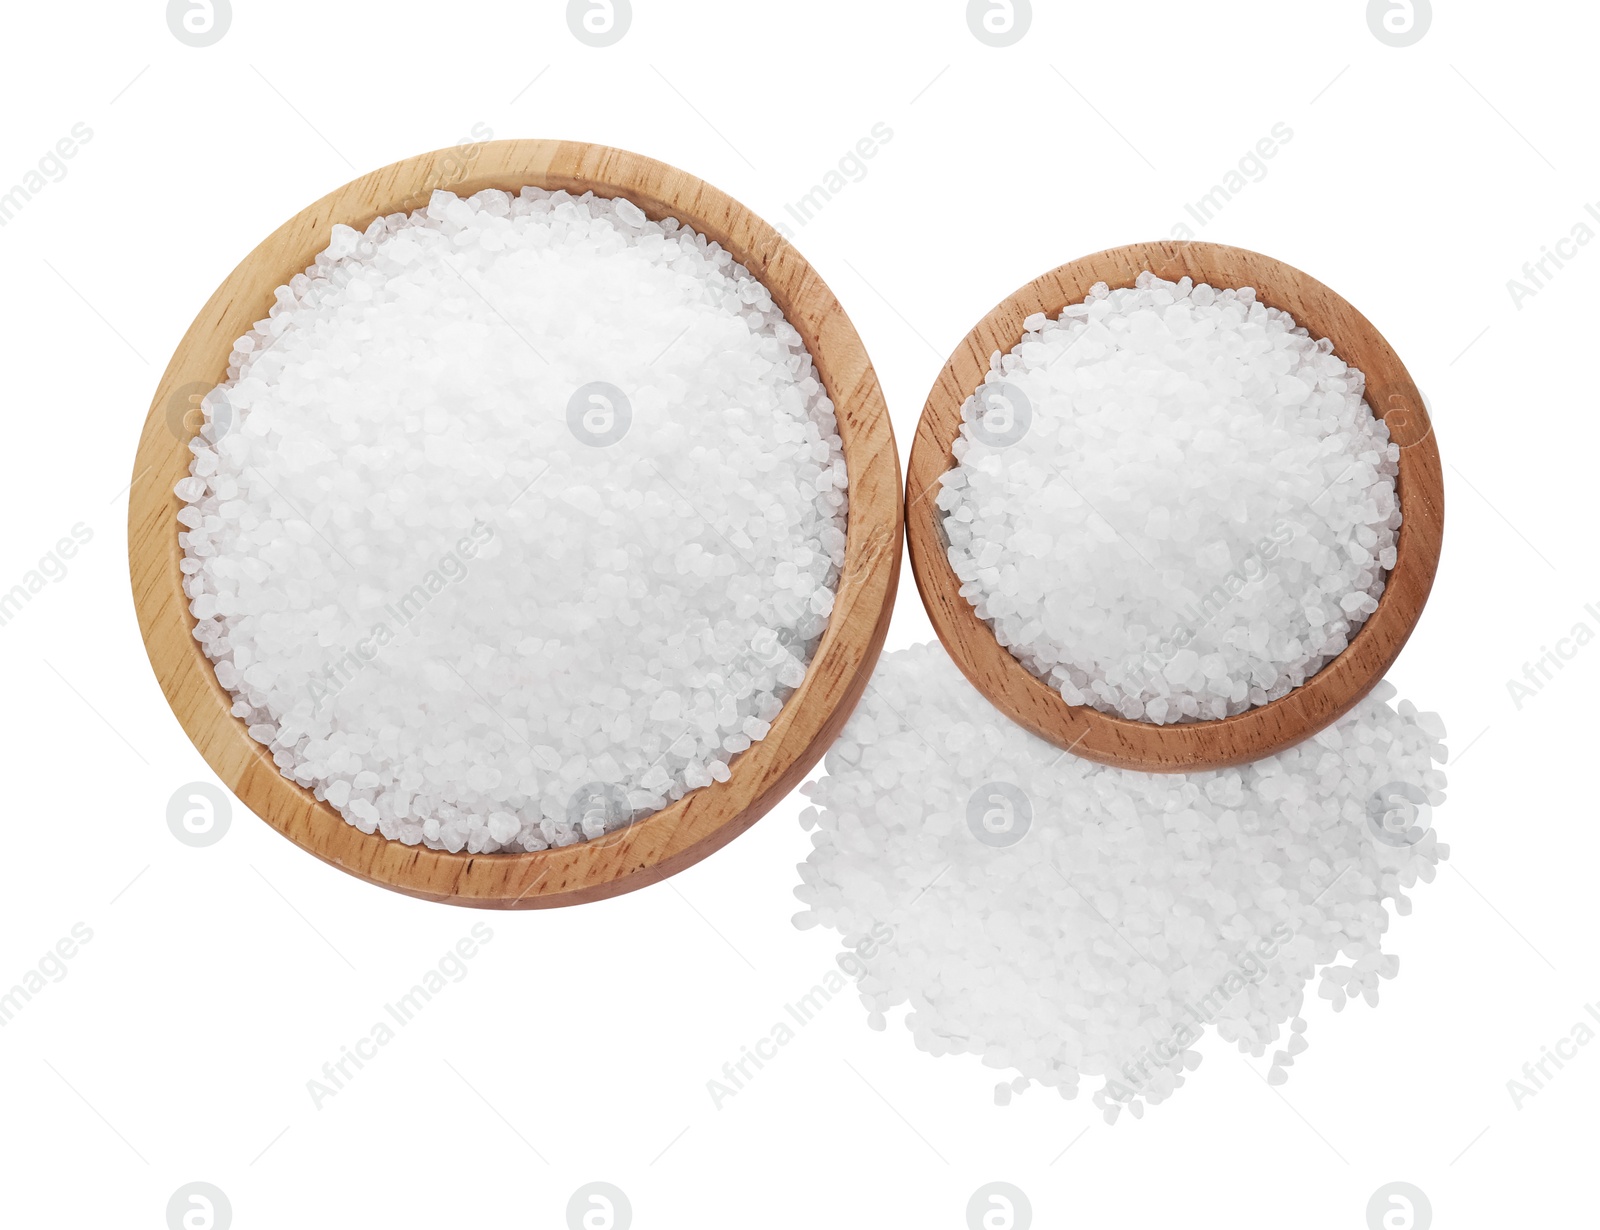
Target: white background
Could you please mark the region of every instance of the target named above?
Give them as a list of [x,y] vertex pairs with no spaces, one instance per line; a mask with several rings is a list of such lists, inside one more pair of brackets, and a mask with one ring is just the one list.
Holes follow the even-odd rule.
[[[1518,309],[1506,285],[1600,201],[1590,70],[1600,13],[1586,4],[1443,3],[1420,43],[1394,50],[1372,35],[1360,0],[1038,4],[1028,36],[1003,51],[977,41],[957,0],[638,0],[628,36],[606,50],[580,44],[557,3],[386,4],[237,0],[230,32],[204,50],[180,44],[156,1],[7,5],[0,192],[81,121],[93,140],[0,230],[5,443],[0,591],[19,581],[79,521],[94,539],[1,633],[7,785],[0,990],[81,922],[94,938],[0,1033],[0,1200],[8,1226],[161,1227],[174,1189],[201,1179],[228,1193],[236,1227],[563,1226],[570,1193],[593,1178],[621,1186],[643,1227],[960,1227],[975,1188],[1001,1178],[1030,1194],[1036,1225],[1363,1227],[1373,1190],[1401,1178],[1428,1192],[1439,1227],[1590,1223],[1600,1046],[1589,1046],[1519,1111],[1505,1085],[1600,1000],[1594,897],[1593,704],[1600,648],[1590,647],[1519,711],[1505,684],[1600,602],[1594,545],[1593,247]],[[734,1099],[715,1109],[705,1083],[771,1027],[833,961],[835,937],[792,929],[794,866],[808,851],[796,794],[726,850],[661,886],[574,910],[493,916],[422,903],[364,885],[303,854],[239,807],[221,843],[192,850],[167,831],[166,802],[186,782],[214,780],[171,716],[147,664],[130,602],[123,528],[134,447],[161,369],[195,312],[241,257],[291,213],[357,174],[469,135],[578,138],[642,151],[704,177],[775,221],[881,120],[894,138],[795,240],[852,313],[886,390],[903,451],[942,358],[996,301],[1049,267],[1113,244],[1162,237],[1277,122],[1294,138],[1201,235],[1285,258],[1344,292],[1387,334],[1433,402],[1449,492],[1446,555],[1430,607],[1393,677],[1404,695],[1442,712],[1451,730],[1450,799],[1434,820],[1453,857],[1388,938],[1403,961],[1378,1010],[1310,1003],[1310,1046],[1283,1087],[1212,1037],[1202,1067],[1169,1102],[1108,1129],[1090,1106],[1037,1089],[997,1109],[990,1069],[918,1053],[897,1021],[873,1034],[854,998],[838,998]],[[486,921],[494,938],[448,990],[332,1100],[315,1109],[305,1085],[468,930]],[[890,647],[930,635],[907,573]]]

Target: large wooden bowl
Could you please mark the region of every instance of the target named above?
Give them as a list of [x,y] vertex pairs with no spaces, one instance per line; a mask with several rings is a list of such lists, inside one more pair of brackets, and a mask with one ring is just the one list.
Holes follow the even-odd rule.
[[[1444,524],[1441,459],[1422,397],[1399,358],[1375,327],[1337,293],[1295,268],[1254,252],[1208,243],[1158,242],[1119,247],[1069,263],[1024,286],[989,313],[964,340],[938,377],[919,422],[908,470],[906,515],[914,576],[938,636],[969,680],[1007,716],[1060,747],[1101,763],[1150,772],[1194,771],[1244,763],[1289,747],[1333,723],[1375,686],[1393,664],[1421,615],[1439,562]],[[1025,318],[1040,311],[1054,317],[1068,304],[1082,301],[1098,281],[1115,289],[1131,286],[1145,269],[1173,282],[1186,276],[1219,289],[1253,287],[1264,304],[1287,311],[1316,338],[1331,338],[1338,356],[1367,375],[1367,402],[1401,446],[1398,487],[1403,519],[1394,566],[1378,605],[1346,650],[1305,683],[1278,700],[1225,719],[1164,725],[1132,720],[1069,703],[1022,665],[975,613],[949,563],[941,513],[935,502],[941,475],[956,463],[951,448],[959,433],[962,406],[985,378],[994,351],[1009,351],[1022,340]]]
[[[133,595],[148,655],[164,693],[184,730],[225,785],[249,808],[303,849],[358,877],[414,896],[462,905],[501,908],[549,907],[595,900],[651,884],[701,859],[746,829],[800,781],[832,742],[864,689],[884,641],[897,585],[903,521],[898,457],[885,401],[859,336],[829,288],[793,247],[751,211],[691,174],[631,153],[583,143],[519,140],[438,151],[407,159],[357,179],[304,209],[261,243],[219,287],[188,330],[157,388],[134,463],[129,515],[129,556]],[[764,738],[734,760],[730,780],[692,792],[662,811],[596,841],[534,853],[453,854],[363,834],[310,793],[281,775],[262,746],[251,740],[195,640],[181,582],[175,483],[187,473],[196,395],[224,379],[232,344],[269,312],[274,290],[310,264],[338,221],[362,230],[378,215],[422,207],[437,187],[465,195],[490,187],[514,192],[527,185],[629,198],[655,220],[673,216],[720,243],[762,280],[808,346],[835,406],[848,469],[849,519],[845,562],[831,619],[806,675]]]

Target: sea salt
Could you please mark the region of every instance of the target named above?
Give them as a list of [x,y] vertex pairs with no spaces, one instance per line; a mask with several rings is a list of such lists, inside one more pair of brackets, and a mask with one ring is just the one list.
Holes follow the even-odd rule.
[[1449,854],[1430,826],[1432,809],[1444,802],[1442,722],[1394,698],[1386,682],[1336,724],[1296,747],[1243,768],[1184,775],[1149,775],[1105,767],[1067,755],[996,713],[935,643],[888,654],[809,792],[813,850],[801,868],[799,926],[828,926],[844,937],[892,937],[857,951],[865,970],[858,987],[873,1024],[901,1004],[916,1045],[934,1055],[972,1054],[991,1068],[1013,1071],[1015,1092],[1035,1082],[1073,1098],[1086,1077],[1106,1118],[1164,1100],[1201,1061],[1197,1045],[1208,1028],[1258,1059],[1273,1051],[1266,1075],[1276,1085],[1305,1048],[1304,988],[1322,970],[1318,994],[1338,1010],[1351,998],[1377,1003],[1379,981],[1397,974],[1399,958],[1382,950],[1389,903],[1409,914],[1408,890]]
[[1259,304],[1253,291],[1166,282],[1145,272],[1134,287],[1110,291],[1103,283],[1053,321],[1039,313],[1027,319],[1025,337],[1009,354],[995,354],[987,379],[963,408],[963,426],[937,500],[961,592],[1009,650],[1070,703],[1159,724],[1223,718],[1281,698],[1342,652],[1377,605],[1394,560],[1401,516],[1396,491],[1399,449],[1364,400],[1365,378],[1282,311]]
[[764,286],[717,244],[672,219],[653,223],[632,202],[525,188],[520,193],[434,194],[424,210],[377,219],[363,232],[335,225],[326,251],[277,293],[271,313],[235,344],[226,381],[207,396],[190,474],[175,486],[186,589],[198,639],[241,719],[284,775],[310,788],[360,830],[448,851],[536,850],[596,838],[729,775],[733,757],[767,735],[825,630],[844,557],[847,477],[833,408],[806,347]]

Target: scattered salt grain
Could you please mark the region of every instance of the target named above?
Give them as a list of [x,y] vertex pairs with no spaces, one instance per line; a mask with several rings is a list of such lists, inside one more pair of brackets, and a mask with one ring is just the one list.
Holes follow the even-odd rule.
[[1400,450],[1364,401],[1365,378],[1282,311],[1257,303],[1254,292],[1167,282],[1144,272],[1135,287],[1110,291],[1103,283],[1053,321],[1036,313],[1013,351],[995,355],[987,379],[963,408],[963,426],[938,501],[960,590],[1015,657],[1072,703],[1159,724],[1222,718],[1284,696],[1339,654],[1376,607],[1394,560],[1400,514],[1395,485]]
[[1382,953],[1388,899],[1409,906],[1403,891],[1431,879],[1448,850],[1426,826],[1426,812],[1444,802],[1442,725],[1436,715],[1400,712],[1385,682],[1326,734],[1243,768],[1184,775],[1147,775],[1100,766],[1063,753],[1000,716],[968,683],[937,644],[885,654],[857,711],[826,758],[826,775],[805,788],[817,808],[811,856],[800,867],[798,926],[893,936],[862,960],[861,999],[874,1020],[901,1004],[917,1046],[935,1055],[969,1054],[1030,1080],[1075,1097],[1082,1076],[1101,1080],[1091,1099],[1107,1118],[1165,1099],[1201,1061],[1196,1047],[1207,1027],[1258,1059],[1290,1032],[1269,1066],[1273,1084],[1304,1049],[1303,990],[1321,968],[1323,996],[1377,1001],[1378,981],[1398,973],[1398,957]]
[[845,552],[846,474],[834,411],[803,341],[756,279],[716,243],[671,219],[653,223],[632,202],[525,188],[520,193],[434,194],[424,210],[379,219],[363,232],[335,225],[326,251],[277,293],[271,313],[235,344],[227,381],[206,396],[190,474],[174,487],[194,632],[250,731],[285,775],[306,784],[362,831],[449,851],[535,850],[595,838],[730,774],[730,758],[765,736],[823,634]]

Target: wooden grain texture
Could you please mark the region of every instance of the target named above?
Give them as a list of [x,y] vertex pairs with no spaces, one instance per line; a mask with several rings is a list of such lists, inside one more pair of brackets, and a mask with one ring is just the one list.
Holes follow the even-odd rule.
[[[886,634],[898,578],[903,521],[899,463],[887,407],[860,338],[830,290],[800,254],[760,218],[712,186],[673,167],[624,151],[575,142],[514,140],[419,155],[363,176],[306,208],[261,243],[218,288],[182,339],[156,391],[135,459],[129,511],[129,561],[135,607],[154,672],[179,722],[221,781],[249,808],[296,844],[354,876],[418,897],[476,907],[535,908],[586,902],[643,887],[694,863],[741,833],[798,783],[832,742],[866,686]],[[250,739],[192,634],[193,623],[181,587],[174,484],[187,473],[188,443],[198,426],[193,395],[223,380],[233,343],[269,312],[274,290],[311,263],[337,221],[363,230],[375,216],[421,207],[437,187],[466,195],[487,187],[516,191],[526,185],[627,196],[655,220],[673,216],[720,243],[762,280],[808,346],[835,407],[848,468],[849,520],[845,562],[830,622],[806,676],[763,739],[734,761],[730,780],[692,792],[660,812],[600,840],[534,853],[450,854],[363,834],[278,772],[264,748]]]
[[[1440,455],[1421,395],[1397,355],[1373,325],[1339,295],[1299,270],[1254,252],[1215,244],[1162,242],[1119,247],[1069,263],[1028,284],[1000,304],[973,329],[943,369],[929,397],[915,437],[907,477],[907,529],[914,576],[937,634],[971,683],[1009,717],[1056,745],[1098,762],[1150,772],[1192,771],[1244,763],[1289,747],[1331,724],[1360,700],[1388,672],[1416,625],[1432,586],[1442,545],[1444,503]],[[1054,317],[1069,303],[1081,302],[1097,282],[1127,288],[1146,270],[1173,281],[1187,276],[1220,289],[1254,287],[1262,303],[1287,311],[1316,337],[1331,339],[1339,356],[1367,375],[1367,401],[1401,446],[1398,490],[1403,516],[1395,565],[1378,606],[1346,650],[1302,686],[1278,700],[1227,719],[1160,726],[1070,705],[1004,648],[959,591],[935,500],[940,476],[955,463],[951,449],[961,422],[961,407],[986,376],[993,351],[1010,351],[1023,338],[1025,318],[1040,311]]]

